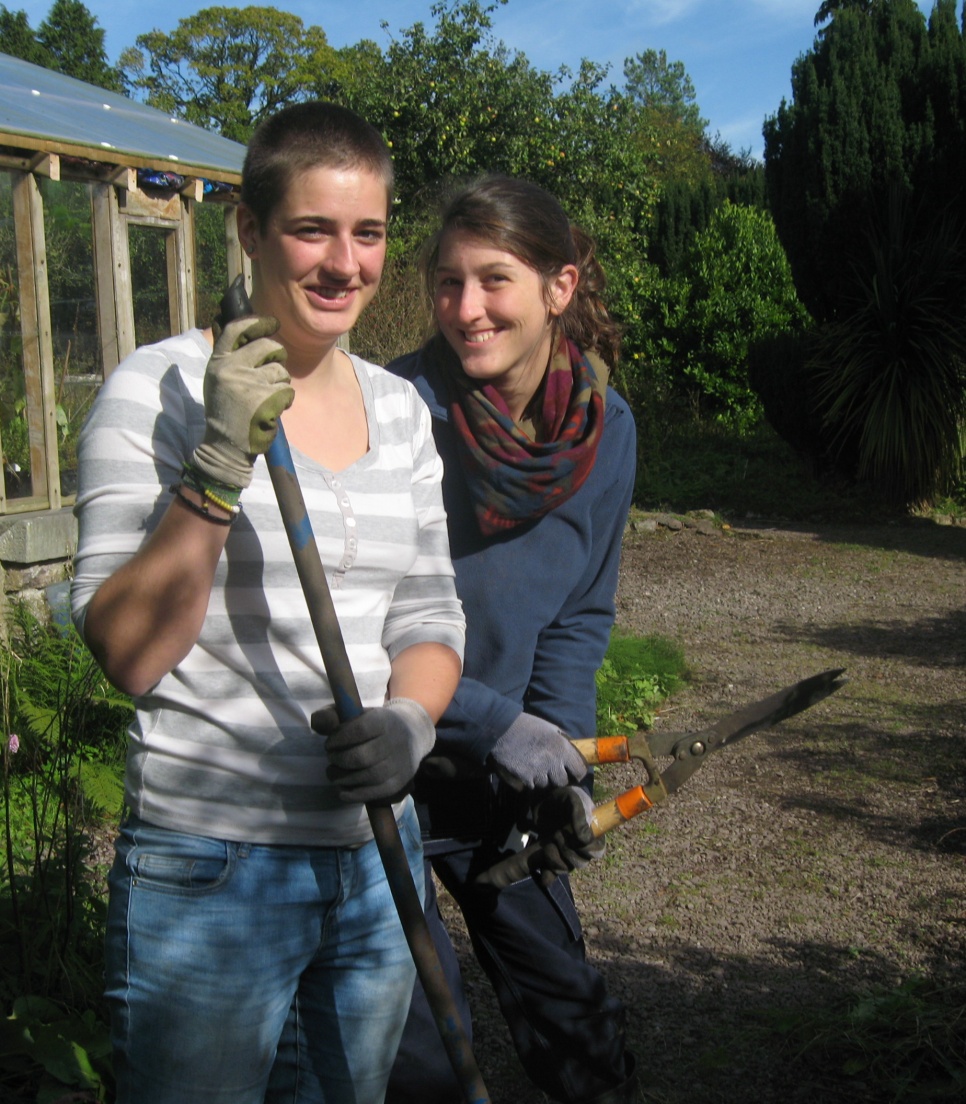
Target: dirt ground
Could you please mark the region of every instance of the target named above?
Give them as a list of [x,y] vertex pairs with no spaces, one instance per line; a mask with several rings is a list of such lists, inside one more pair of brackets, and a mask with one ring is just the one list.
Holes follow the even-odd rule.
[[[671,1104],[715,1104],[733,1100],[835,1102],[869,1100],[861,1077],[799,1063],[761,1024],[775,1011],[822,1009],[870,986],[893,985],[917,971],[963,983],[966,972],[966,530],[923,521],[869,527],[794,529],[750,521],[724,530],[647,531],[639,518],[625,536],[617,624],[630,631],[670,636],[683,644],[692,679],[659,716],[655,728],[690,732],[805,676],[836,666],[847,669],[844,687],[811,710],[721,752],[667,803],[609,836],[606,857],[573,877],[590,955],[629,1010],[629,1043],[642,1069],[642,1100]],[[538,1104],[546,1099],[523,1076],[489,991],[452,916],[476,1018],[475,1052],[493,1104]],[[640,779],[633,766],[617,766],[598,772],[599,799],[619,792]]]

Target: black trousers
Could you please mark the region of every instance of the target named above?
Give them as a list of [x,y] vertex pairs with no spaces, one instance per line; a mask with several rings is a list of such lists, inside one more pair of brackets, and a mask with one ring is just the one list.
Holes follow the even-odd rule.
[[[479,963],[492,984],[521,1062],[532,1082],[554,1100],[572,1104],[593,1100],[627,1080],[633,1060],[625,1057],[624,1036],[625,1012],[621,1003],[608,993],[601,975],[586,961],[581,926],[567,878],[559,878],[546,890],[529,877],[500,892],[473,885],[472,878],[489,864],[480,852],[470,850],[432,856],[432,867],[461,909]],[[461,1104],[463,1099],[421,985],[417,980],[407,1024],[390,1080],[386,1104]],[[442,921],[427,870],[427,919],[447,978],[460,1007],[463,1021],[469,1031],[470,1013],[465,999],[456,954]]]

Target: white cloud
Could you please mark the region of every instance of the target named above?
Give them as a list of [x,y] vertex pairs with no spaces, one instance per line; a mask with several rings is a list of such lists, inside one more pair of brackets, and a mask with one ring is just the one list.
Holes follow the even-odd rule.
[[692,12],[703,4],[706,0],[630,0],[625,6],[626,14],[637,17],[640,13],[657,27],[680,21],[690,16]]

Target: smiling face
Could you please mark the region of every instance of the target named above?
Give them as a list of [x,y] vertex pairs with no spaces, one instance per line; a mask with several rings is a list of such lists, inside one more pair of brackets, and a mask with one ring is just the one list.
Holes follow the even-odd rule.
[[281,324],[279,338],[291,353],[303,351],[311,358],[332,348],[339,337],[349,331],[377,291],[385,258],[388,205],[385,179],[365,168],[314,167],[296,174],[261,230],[253,213],[242,205],[238,215],[239,234],[254,263],[253,301],[258,312],[276,316]]
[[540,384],[549,361],[553,337],[553,318],[564,310],[573,293],[577,277],[577,268],[568,264],[546,285],[538,272],[513,254],[488,245],[479,239],[459,231],[447,232],[440,243],[434,289],[435,311],[440,330],[458,356],[468,377],[494,385],[506,402],[514,419],[518,420]]

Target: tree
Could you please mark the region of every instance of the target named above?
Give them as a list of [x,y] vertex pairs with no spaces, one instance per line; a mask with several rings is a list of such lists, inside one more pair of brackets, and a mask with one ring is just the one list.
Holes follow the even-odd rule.
[[532,68],[523,54],[510,52],[492,39],[490,14],[496,6],[469,0],[432,4],[436,25],[431,30],[419,21],[391,40],[382,65],[371,64],[361,77],[354,72],[341,89],[346,102],[383,131],[393,150],[399,196],[403,206],[440,182],[490,171],[540,176],[539,159],[557,165],[560,143],[554,132],[554,97],[551,77]]
[[137,37],[137,46],[122,52],[121,67],[132,88],[144,94],[149,104],[237,141],[246,142],[258,121],[287,103],[308,99],[336,63],[336,53],[320,27],[305,27],[300,18],[273,8],[252,6],[243,8],[210,7],[181,20],[170,35],[156,30]]
[[47,16],[38,29],[36,38],[52,60],[51,67],[67,75],[116,92],[124,91],[123,81],[117,69],[109,65],[104,47],[105,31],[97,25],[97,21],[80,0],[55,0]]
[[645,111],[657,113],[676,122],[699,137],[703,136],[707,123],[700,115],[693,83],[681,61],[669,62],[665,51],[649,49],[625,60],[623,68],[626,94]]
[[0,4],[0,51],[11,56],[48,68],[53,68],[50,56],[30,26],[26,12],[22,10],[15,12],[9,10]]
[[55,0],[46,18],[35,32],[31,29],[25,11],[13,12],[0,5],[0,49],[8,54],[112,91],[124,92],[124,85],[119,71],[108,64],[104,46],[105,31],[97,25],[97,20],[79,0]]
[[748,375],[749,350],[755,343],[805,329],[808,319],[794,289],[789,266],[768,212],[724,200],[711,211],[707,227],[695,235],[675,277],[662,282],[652,305],[655,321],[653,355],[664,362],[664,376],[672,391],[688,396],[691,406],[737,427],[755,421],[760,409]]
[[708,178],[711,166],[706,135],[707,121],[701,117],[693,84],[681,61],[669,62],[665,51],[650,49],[624,61],[625,93],[637,110],[636,139],[646,143],[651,135],[660,133],[660,172],[663,179],[686,179],[694,183]]
[[792,66],[793,98],[765,123],[765,170],[770,204],[801,297],[819,325],[813,367],[824,380],[820,396],[826,439],[815,444],[821,452],[830,446],[893,496],[926,500],[957,476],[964,413],[962,365],[966,331],[966,266],[961,245],[966,231],[966,199],[961,184],[966,168],[966,27],[957,26],[955,0],[936,0],[928,23],[913,0],[876,0],[871,4],[841,5],[811,51]]

